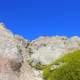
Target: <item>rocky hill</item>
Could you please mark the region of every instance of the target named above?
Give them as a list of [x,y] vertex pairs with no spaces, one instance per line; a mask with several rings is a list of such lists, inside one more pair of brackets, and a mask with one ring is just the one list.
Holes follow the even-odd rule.
[[[43,74],[42,76],[43,72],[43,69],[47,67],[50,64],[54,62],[58,59],[70,53],[80,49],[80,37],[76,36],[74,36],[70,38],[63,36],[53,36],[51,37],[47,36],[43,36],[36,39],[32,41],[30,41],[18,35],[13,34],[10,30],[7,29],[3,23],[0,23],[0,80],[43,80]],[[52,80],[51,78],[50,80]],[[56,80],[55,78],[54,80]]]
[[[0,26],[0,80],[36,80],[35,76],[30,66],[28,65],[26,59],[25,61],[27,54],[25,47],[27,46],[28,42],[28,41],[23,38],[18,36],[19,35],[14,35],[12,32],[5,28],[4,24],[1,23]],[[25,63],[26,60],[26,65]]]

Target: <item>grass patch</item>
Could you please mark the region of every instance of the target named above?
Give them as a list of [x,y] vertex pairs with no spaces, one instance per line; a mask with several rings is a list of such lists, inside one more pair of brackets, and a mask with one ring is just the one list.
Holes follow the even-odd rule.
[[80,50],[76,51],[72,53],[66,55],[60,58],[54,62],[52,64],[48,65],[46,69],[44,69],[43,76],[44,80],[80,80]]

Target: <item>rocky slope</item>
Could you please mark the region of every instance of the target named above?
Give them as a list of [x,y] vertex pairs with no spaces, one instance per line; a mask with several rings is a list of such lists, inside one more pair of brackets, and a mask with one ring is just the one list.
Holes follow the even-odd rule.
[[45,64],[46,65],[52,62],[53,61],[54,61],[61,56],[68,53],[77,49],[80,49],[80,38],[77,36],[73,36],[75,37],[68,38],[64,36],[55,36],[51,37],[41,37],[36,40],[35,40],[31,42],[29,48],[28,46],[30,53],[29,51],[30,56],[30,60],[32,60],[32,65],[34,65],[38,63]]
[[[25,45],[26,47],[28,43],[27,40],[21,38],[23,37],[18,37],[18,35],[15,35],[10,31],[3,26],[5,25],[1,23],[0,26],[0,80],[36,80],[36,79],[32,70],[30,66],[28,65],[26,60],[24,59],[26,59],[27,53],[25,47]],[[24,66],[23,68],[24,65],[25,63],[25,68]],[[26,65],[25,62],[25,61],[26,61]]]
[[63,36],[55,36],[49,37],[47,36],[43,37],[39,37],[39,38],[32,41],[27,40],[22,37],[18,35],[14,35],[11,31],[6,28],[4,24],[1,23],[0,26],[0,80],[42,80],[42,73],[43,73],[42,69],[46,67],[49,64],[53,62],[57,59],[64,55],[69,53],[70,52],[77,50],[79,50],[80,48],[80,37],[76,36],[74,36],[70,38]]

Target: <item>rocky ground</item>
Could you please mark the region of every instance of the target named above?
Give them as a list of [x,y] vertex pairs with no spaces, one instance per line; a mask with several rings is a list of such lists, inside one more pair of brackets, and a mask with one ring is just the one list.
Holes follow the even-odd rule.
[[76,36],[74,36],[70,38],[63,36],[55,36],[49,37],[47,36],[43,37],[39,37],[39,38],[32,41],[30,41],[18,35],[14,35],[11,31],[6,28],[4,24],[1,23],[0,26],[0,80],[42,80],[42,69],[45,65],[46,66],[57,59],[58,58],[72,51],[80,49],[80,37]]

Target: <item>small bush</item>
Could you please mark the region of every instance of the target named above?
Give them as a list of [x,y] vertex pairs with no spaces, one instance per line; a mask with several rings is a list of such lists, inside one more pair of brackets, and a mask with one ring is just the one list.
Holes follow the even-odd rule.
[[46,68],[46,65],[42,65],[41,63],[38,63],[33,67],[38,70],[42,70]]
[[[44,70],[43,75],[44,80],[80,80],[80,51],[75,51],[75,52],[68,54],[63,57],[60,58],[51,64],[52,65],[46,66],[48,67]],[[57,66],[55,69],[54,65],[58,65]]]

